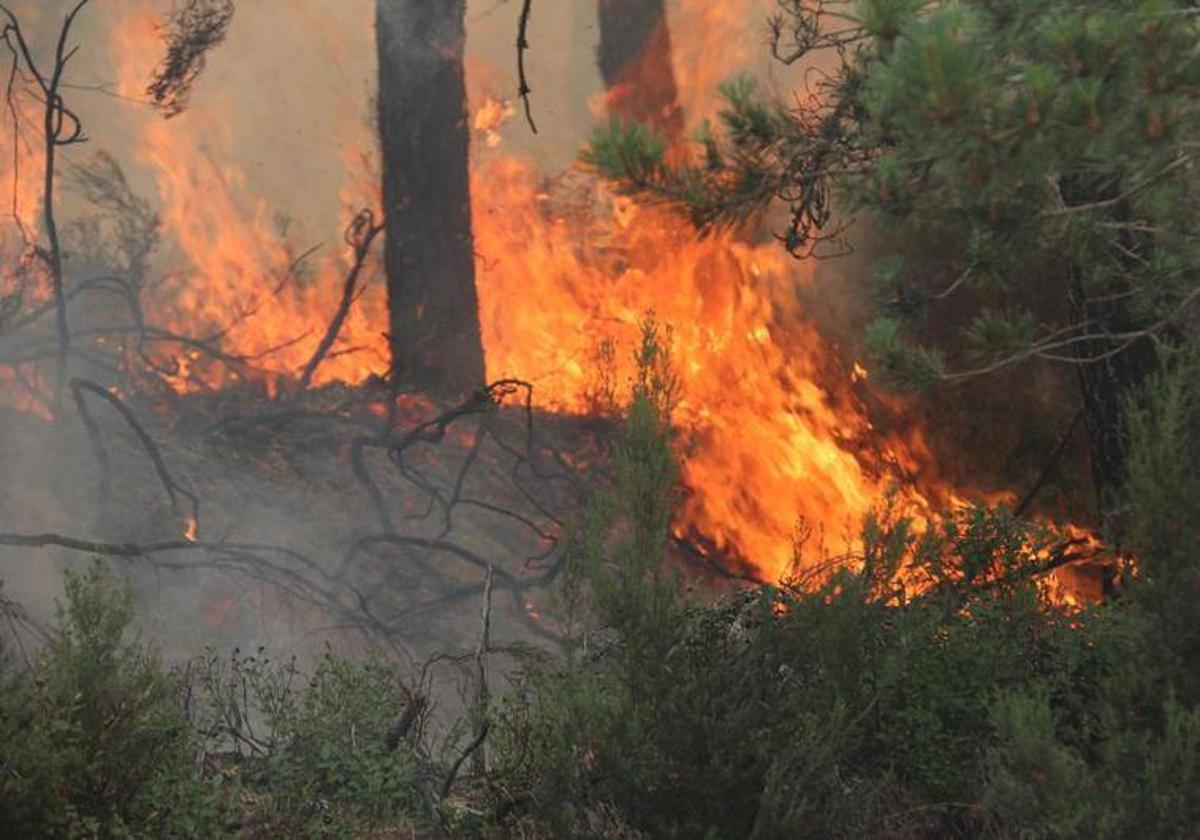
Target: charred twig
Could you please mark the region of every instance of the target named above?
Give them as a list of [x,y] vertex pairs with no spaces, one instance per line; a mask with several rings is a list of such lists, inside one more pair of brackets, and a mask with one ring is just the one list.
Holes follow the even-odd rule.
[[486,426],[482,426],[456,479],[454,492],[450,501],[445,500],[432,485],[406,464],[404,458],[406,451],[418,444],[430,444],[442,442],[452,424],[463,418],[489,412],[506,397],[523,389],[528,392],[532,390],[532,386],[520,380],[508,379],[497,381],[480,389],[463,402],[431,419],[420,424],[398,438],[378,437],[357,439],[351,446],[351,461],[357,477],[367,490],[377,509],[378,519],[385,524],[384,530],[391,531],[390,519],[382,495],[367,471],[362,455],[364,448],[387,448],[392,459],[403,476],[425,492],[446,510],[446,527],[443,536],[449,531],[451,507],[459,501],[467,472],[476,460]]
[[[353,543],[344,555],[341,562],[342,571],[349,567],[356,558],[368,550],[380,545],[392,545],[400,547],[417,548],[448,554],[486,571],[490,563],[477,554],[453,542],[392,533],[382,533],[361,538]],[[493,575],[510,590],[516,612],[526,626],[536,634],[545,638],[557,640],[557,636],[532,618],[522,596],[527,589],[537,584],[537,580],[520,580],[505,570],[495,569]],[[478,585],[464,591],[478,591]]]
[[359,276],[364,266],[374,241],[384,229],[384,225],[376,222],[374,212],[369,209],[363,209],[345,231],[344,240],[352,249],[352,264],[344,283],[342,296],[337,310],[316,350],[305,366],[300,377],[300,389],[306,391],[316,370],[328,353],[338,336],[354,300]]
[[523,389],[532,389],[531,384],[515,379],[505,379],[497,381],[479,389],[462,403],[419,425],[395,441],[390,448],[393,456],[402,455],[405,450],[418,443],[437,443],[444,439],[447,431],[454,422],[464,417],[475,415],[487,410],[499,403],[504,397]]
[[[550,543],[558,543],[560,536],[546,530],[529,517],[519,513],[479,499],[469,498],[461,498],[456,501],[459,505],[475,507],[512,520],[528,530],[540,540]],[[561,524],[557,520],[553,520],[553,524]]]
[[523,103],[526,119],[533,133],[537,135],[538,131],[532,115],[530,95],[532,91],[527,79],[525,61],[526,52],[529,50],[528,29],[532,8],[532,0],[524,0],[519,19],[517,43],[517,60],[519,85],[518,94]]
[[367,448],[385,448],[388,444],[388,439],[379,437],[358,437],[351,443],[350,456],[352,472],[357,481],[361,484],[367,493],[380,526],[386,532],[392,532],[394,528],[384,496],[371,474],[365,460],[364,453]]
[[[133,291],[123,279],[112,275],[107,275],[90,279],[75,285],[65,293],[65,301],[68,305],[76,298],[86,293],[94,291],[102,291],[114,294],[121,298],[127,305],[136,327],[140,330],[144,320],[140,306]],[[36,307],[10,323],[9,328],[15,332],[33,324],[45,315],[55,310],[55,301],[51,301]]]
[[72,392],[79,415],[91,442],[94,456],[99,467],[100,477],[98,488],[98,494],[100,517],[104,518],[111,495],[111,465],[107,450],[103,443],[100,430],[88,407],[81,387],[73,387]]

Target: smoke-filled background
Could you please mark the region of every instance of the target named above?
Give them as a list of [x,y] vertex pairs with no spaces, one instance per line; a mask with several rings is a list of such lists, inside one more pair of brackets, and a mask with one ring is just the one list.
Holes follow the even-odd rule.
[[[155,563],[127,561],[147,603],[146,624],[180,656],[207,642],[310,647],[314,639],[352,630],[366,597],[395,601],[370,613],[374,630],[430,651],[475,634],[479,569],[460,555],[419,544],[449,539],[438,522],[405,545],[355,547],[372,529],[368,502],[349,476],[347,440],[332,434],[245,438],[207,433],[232,412],[247,415],[247,394],[264,405],[287,395],[337,304],[348,261],[342,231],[360,209],[380,209],[373,1],[367,0],[244,0],[181,115],[167,119],[146,103],[146,86],[163,55],[162,22],[173,8],[169,2],[114,0],[88,5],[77,29],[66,95],[91,141],[66,149],[59,187],[69,280],[114,271],[137,274],[145,313],[162,335],[143,348],[167,390],[139,403],[173,473],[203,501],[199,539],[264,547],[252,562],[226,554],[197,565],[186,551]],[[672,360],[681,382],[676,418],[684,434],[686,496],[675,536],[729,567],[769,580],[787,573],[801,532],[819,554],[853,548],[862,517],[892,489],[918,514],[960,494],[938,469],[918,423],[904,419],[905,404],[869,393],[841,296],[839,268],[814,285],[815,264],[791,260],[765,230],[700,237],[679,217],[614,196],[575,163],[589,133],[606,118],[606,93],[597,67],[598,13],[592,0],[534,3],[527,60],[536,135],[520,113],[515,48],[519,2],[468,2],[466,67],[476,279],[489,380],[515,376],[534,383],[534,403],[550,419],[604,417],[625,397],[640,325],[650,311],[671,333]],[[114,475],[98,503],[94,446],[74,419],[51,425],[43,371],[34,366],[3,380],[15,420],[0,431],[2,530],[75,534],[126,542],[197,537],[185,506],[170,505],[139,442],[116,414],[96,406]],[[444,517],[471,554],[504,566],[501,633],[552,637],[553,577],[529,558],[553,556],[565,523],[583,499],[552,485],[532,500],[504,481],[513,465],[498,455],[480,458],[479,495],[521,509],[521,518],[498,521],[480,504],[470,517]],[[672,72],[686,131],[717,114],[720,81],[747,72],[785,97],[803,85],[804,70],[771,62],[766,44],[771,0],[674,0],[668,3],[669,61],[644,61],[642,74]],[[380,260],[373,256],[342,334],[314,382],[328,388],[368,388],[388,370],[386,295]],[[4,229],[5,256],[15,263],[40,224],[36,102],[25,99],[0,143],[4,189],[12,191],[16,220]],[[5,549],[0,567],[9,594],[46,616],[66,553]],[[87,174],[118,172],[159,225],[144,265],[117,246],[133,214],[97,205]],[[39,0],[13,4],[43,60],[68,3]],[[421,467],[450,486],[477,439],[465,434]],[[379,479],[399,522],[431,504],[398,479]],[[577,429],[555,432],[559,460],[585,471],[593,441]],[[204,336],[242,362],[224,365],[178,338]],[[77,332],[109,314],[100,307],[74,315]]]
[[[221,335],[223,348],[256,359],[252,386],[273,397],[276,373],[291,372],[305,359],[336,301],[346,259],[341,230],[360,208],[380,209],[373,1],[362,0],[258,0],[240,3],[226,41],[214,51],[184,113],[167,120],[147,103],[146,85],[164,55],[163,26],[174,5],[146,0],[119,0],[89,5],[75,26],[66,97],[90,140],[61,154],[57,191],[69,282],[119,268],[106,248],[121,220],[99,209],[83,184],[87,172],[109,171],[108,156],[160,226],[142,278],[148,317],[181,335]],[[518,3],[469,3],[466,58],[478,276],[490,373],[520,375],[539,384],[542,405],[586,412],[597,336],[583,316],[613,325],[620,358],[611,379],[625,378],[638,321],[657,304],[636,261],[668,240],[689,247],[685,228],[613,248],[635,212],[628,205],[603,206],[604,218],[591,218],[600,189],[572,169],[587,136],[605,117],[605,90],[597,68],[598,12],[594,2],[537,3],[530,27],[528,69],[538,134],[520,118],[515,48]],[[100,418],[115,473],[98,504],[96,464],[79,423],[53,428],[33,419],[59,413],[46,402],[39,369],[30,369],[26,380],[4,380],[19,421],[0,431],[0,461],[8,478],[0,495],[5,529],[29,533],[55,532],[130,541],[176,537],[191,527],[186,516],[167,506],[145,453],[116,416]],[[171,469],[204,500],[204,537],[292,546],[318,557],[338,557],[360,532],[361,504],[340,504],[336,452],[275,469],[274,452],[236,452],[244,443],[189,439],[187,411],[159,404],[150,419]],[[134,560],[127,567],[147,596],[147,622],[182,654],[208,642],[281,644],[336,623],[273,579],[196,569],[145,569]],[[772,78],[763,49],[767,1],[717,4],[681,0],[669,6],[670,58],[682,111],[691,128],[716,110],[715,85],[734,72],[751,71]],[[11,191],[15,220],[4,228],[5,255],[16,263],[27,239],[41,231],[37,103],[28,97],[14,102],[15,123],[3,134],[4,190]],[[320,382],[356,384],[387,371],[385,293],[377,260],[346,325],[338,354],[321,367]],[[7,592],[45,619],[68,553],[5,550],[4,570]],[[170,385],[179,394],[209,395],[239,383],[247,374],[208,365],[184,346],[164,346],[153,351],[171,366]],[[49,61],[56,29],[72,3],[13,3],[39,61]],[[755,246],[740,245],[736,257],[708,248],[688,258],[708,274],[732,271],[730,291],[754,261]],[[411,635],[443,645],[456,631],[430,627],[417,611]],[[780,289],[805,273],[767,248]],[[423,574],[390,571],[384,586],[416,592]],[[766,297],[750,303],[755,319],[770,319],[772,302]],[[505,551],[503,528],[477,525],[486,543],[490,530]],[[512,611],[538,612],[514,595]],[[664,301],[685,290],[667,287]]]

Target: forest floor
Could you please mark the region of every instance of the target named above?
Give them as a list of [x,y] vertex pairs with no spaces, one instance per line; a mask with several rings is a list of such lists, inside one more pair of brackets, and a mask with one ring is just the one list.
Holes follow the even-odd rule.
[[[179,491],[173,502],[146,446],[126,419],[102,401],[85,394],[97,433],[93,438],[70,401],[56,424],[18,411],[0,414],[0,461],[7,475],[0,485],[0,532],[48,534],[106,543],[128,555],[131,547],[184,542],[192,507],[183,489],[200,501],[195,545],[148,551],[116,559],[138,593],[141,628],[171,662],[183,661],[209,645],[220,652],[266,648],[273,657],[296,655],[304,663],[329,643],[344,653],[377,646],[389,647],[416,670],[433,657],[464,655],[479,643],[482,586],[490,563],[494,568],[491,644],[498,651],[515,644],[551,644],[559,637],[562,611],[554,593],[563,562],[566,524],[600,482],[615,428],[611,422],[540,414],[511,399],[454,413],[444,425],[427,422],[440,416],[428,399],[402,397],[390,437],[381,441],[381,408],[360,390],[329,388],[286,404],[236,390],[128,404]],[[51,618],[64,566],[86,563],[90,554],[51,542],[45,547],[0,548],[0,574],[7,594],[44,622]]]

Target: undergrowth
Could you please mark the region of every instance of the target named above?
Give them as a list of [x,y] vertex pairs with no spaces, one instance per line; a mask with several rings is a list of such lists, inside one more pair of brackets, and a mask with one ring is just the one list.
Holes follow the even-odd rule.
[[[669,424],[675,381],[665,360],[669,335],[648,322],[610,487],[599,493],[572,534],[566,584],[570,632],[561,652],[526,653],[509,689],[491,699],[487,772],[460,774],[449,804],[432,802],[446,770],[424,745],[413,702],[384,660],[350,661],[327,652],[310,673],[254,655],[208,653],[183,668],[168,669],[134,632],[132,595],[103,564],[69,574],[51,640],[26,663],[10,648],[0,664],[0,833],[7,837],[428,836],[437,833],[524,837],[1053,838],[1193,837],[1200,822],[1200,477],[1200,410],[1195,361],[1176,361],[1126,422],[1132,453],[1122,527],[1138,556],[1136,571],[1106,603],[1067,612],[1049,603],[1035,566],[1055,536],[998,508],[954,511],[926,531],[885,510],[864,524],[864,556],[826,572],[717,598],[686,594],[665,560],[678,493],[677,442]],[[896,584],[901,566],[925,584],[921,595]]]

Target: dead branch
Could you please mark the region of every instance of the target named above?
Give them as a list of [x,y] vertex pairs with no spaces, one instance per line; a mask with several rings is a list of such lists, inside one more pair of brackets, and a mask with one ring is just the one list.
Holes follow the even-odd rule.
[[355,218],[345,231],[344,240],[352,249],[352,264],[345,280],[341,299],[337,310],[316,350],[303,369],[300,379],[300,390],[307,390],[316,370],[328,353],[340,332],[354,300],[359,277],[374,241],[384,229],[384,224],[376,222],[374,211],[365,208]]
[[[519,380],[509,379],[495,382],[478,390],[463,402],[410,430],[402,436],[395,438],[386,435],[362,436],[352,442],[350,452],[351,465],[356,478],[367,492],[383,531],[392,532],[394,528],[384,497],[366,465],[364,453],[367,448],[387,449],[391,458],[403,476],[445,507],[447,503],[434,488],[404,461],[405,452],[419,443],[432,444],[443,441],[451,425],[463,418],[487,412],[509,395],[523,389],[531,391],[532,386]],[[465,472],[475,460],[470,456],[456,484],[460,487],[465,478]]]
[[86,142],[87,138],[78,116],[66,106],[60,92],[66,67],[77,51],[77,47],[68,48],[68,40],[75,20],[90,0],[78,0],[60,26],[52,70],[47,74],[43,73],[33,56],[16,15],[4,4],[0,3],[0,15],[7,19],[0,37],[13,55],[7,91],[8,106],[13,116],[14,130],[18,123],[14,79],[21,65],[37,84],[43,106],[42,136],[44,157],[43,199],[43,217],[50,248],[35,247],[36,252],[49,264],[55,305],[58,352],[56,359],[56,394],[60,394],[66,383],[68,358],[71,337],[65,296],[61,247],[55,211],[55,186],[57,151],[60,147]]
[[111,465],[107,449],[103,443],[100,429],[90,411],[84,398],[84,393],[82,387],[73,387],[72,391],[75,403],[82,422],[89,437],[100,474],[98,489],[98,496],[100,515],[102,519],[107,510],[108,501],[111,496]]
[[[103,275],[75,284],[65,295],[65,301],[68,305],[76,298],[90,292],[101,291],[116,295],[126,302],[136,326],[140,331],[143,320],[141,309],[132,290],[122,278],[111,275]],[[24,329],[55,309],[55,302],[51,301],[31,309],[19,318],[13,319],[9,327],[14,332]]]
[[405,450],[419,443],[437,443],[443,440],[450,426],[461,418],[478,414],[496,405],[506,397],[523,389],[532,391],[532,385],[518,379],[505,379],[494,382],[479,389],[463,402],[414,428],[393,443],[390,448],[393,457],[402,456]]
[[518,78],[519,82],[518,95],[522,100],[526,119],[533,133],[537,135],[538,131],[532,115],[530,95],[532,91],[527,79],[525,61],[526,52],[530,49],[527,34],[532,8],[532,0],[524,0],[518,23],[517,52]]
[[481,748],[490,730],[490,722],[485,720],[474,737],[452,765],[441,788],[441,800],[447,798],[462,765],[471,755]]
[[[260,543],[208,542],[197,540],[176,539],[142,543],[122,543],[91,540],[55,533],[28,534],[0,532],[0,546],[20,548],[60,548],[91,555],[127,560],[143,560],[160,569],[172,571],[193,570],[204,567],[234,572],[260,581],[274,587],[301,602],[310,604],[333,615],[339,615],[360,632],[378,638],[395,646],[395,641],[382,622],[368,611],[357,611],[343,601],[332,587],[339,582],[329,575],[312,559],[294,550],[281,546]],[[298,564],[315,577],[311,579],[280,562],[269,559],[272,554]],[[163,558],[173,554],[195,555],[205,559],[182,562]]]

